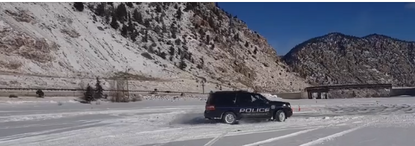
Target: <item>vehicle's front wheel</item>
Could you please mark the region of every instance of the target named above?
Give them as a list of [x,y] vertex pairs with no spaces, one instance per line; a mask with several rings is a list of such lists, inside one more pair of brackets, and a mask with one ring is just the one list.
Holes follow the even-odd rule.
[[234,113],[230,112],[226,112],[226,114],[225,112],[222,118],[222,121],[227,124],[232,124],[236,123],[236,115]]
[[279,111],[275,112],[274,116],[274,120],[280,122],[284,122],[286,118],[285,112],[281,110],[277,110]]

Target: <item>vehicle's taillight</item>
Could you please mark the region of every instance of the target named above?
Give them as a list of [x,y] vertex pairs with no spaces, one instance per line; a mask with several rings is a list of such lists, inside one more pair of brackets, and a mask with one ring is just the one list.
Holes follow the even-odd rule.
[[211,105],[207,105],[206,108],[206,110],[211,110],[209,111],[215,110],[215,106]]

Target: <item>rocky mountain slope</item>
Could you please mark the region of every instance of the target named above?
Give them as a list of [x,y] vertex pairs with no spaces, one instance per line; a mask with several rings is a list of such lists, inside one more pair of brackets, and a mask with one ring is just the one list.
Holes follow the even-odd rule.
[[298,45],[283,57],[286,62],[294,71],[299,73],[302,77],[306,78],[309,83],[322,85],[337,84],[381,83],[391,83],[395,86],[415,86],[415,42],[409,42],[396,39],[387,36],[376,34],[369,35],[361,38],[338,33],[331,33],[324,36],[314,38]]
[[305,80],[288,71],[286,64],[277,57],[275,51],[261,35],[249,29],[245,23],[236,17],[222,10],[213,3],[126,3],[0,3],[0,70],[1,74],[0,81],[2,87],[36,87],[77,88],[91,82],[98,76],[106,79],[105,87],[109,88],[111,79],[122,74],[133,77],[129,88],[136,89],[151,89],[202,92],[201,81],[206,81],[204,91],[235,88],[242,89],[253,89],[265,91],[291,92],[300,90],[307,86]]

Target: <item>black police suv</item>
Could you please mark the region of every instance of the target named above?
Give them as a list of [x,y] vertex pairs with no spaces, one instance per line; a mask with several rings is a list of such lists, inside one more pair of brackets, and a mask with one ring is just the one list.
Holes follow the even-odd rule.
[[206,104],[204,115],[205,118],[211,120],[220,120],[228,124],[234,124],[239,120],[243,118],[259,118],[282,122],[286,120],[286,118],[291,117],[293,113],[291,107],[290,103],[286,102],[278,101],[272,101],[260,94],[246,91],[218,91],[209,94]]

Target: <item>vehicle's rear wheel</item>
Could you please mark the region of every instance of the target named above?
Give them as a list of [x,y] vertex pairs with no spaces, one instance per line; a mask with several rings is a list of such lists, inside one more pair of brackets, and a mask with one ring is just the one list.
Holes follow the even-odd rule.
[[234,113],[230,112],[226,112],[222,117],[222,121],[227,124],[232,124],[236,123],[236,115]]
[[275,112],[274,117],[275,121],[282,122],[284,122],[286,118],[285,112],[282,110],[277,110],[279,111]]

